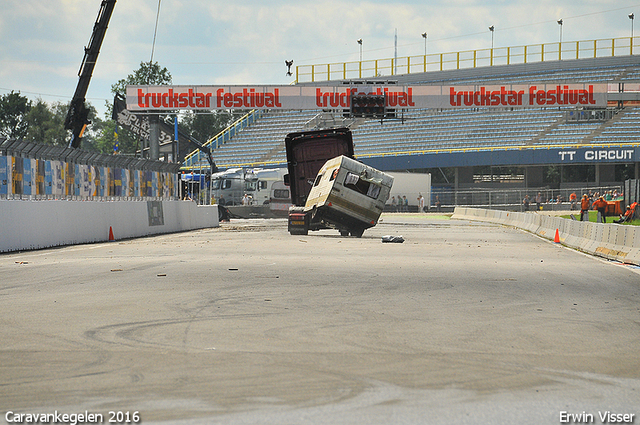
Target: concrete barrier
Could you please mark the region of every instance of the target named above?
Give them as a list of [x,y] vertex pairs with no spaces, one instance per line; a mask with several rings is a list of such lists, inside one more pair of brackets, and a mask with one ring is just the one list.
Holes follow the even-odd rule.
[[626,226],[610,223],[605,224],[601,223],[583,222],[533,213],[508,212],[456,207],[452,219],[461,219],[483,221],[516,227],[536,234],[550,240],[554,240],[556,229],[558,230],[560,240],[562,244],[581,251],[609,259],[631,264],[640,265],[640,230],[635,226]]
[[640,228],[635,227],[625,232],[625,246],[629,246],[630,248],[628,253],[625,257],[625,262],[628,262],[632,264],[640,264]]
[[0,252],[5,252],[36,249],[67,245],[108,241],[110,228],[116,240],[219,226],[217,206],[197,206],[194,202],[178,201],[122,201],[108,202],[86,201],[37,201],[4,200],[0,202],[0,221],[2,225],[0,232]]

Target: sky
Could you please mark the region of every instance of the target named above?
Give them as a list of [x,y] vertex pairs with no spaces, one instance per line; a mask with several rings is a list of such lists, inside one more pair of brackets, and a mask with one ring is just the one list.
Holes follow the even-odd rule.
[[[372,0],[365,1],[309,0],[117,0],[87,94],[87,100],[104,117],[106,102],[112,103],[111,85],[138,69],[141,62],[155,61],[169,70],[176,85],[289,84],[295,79],[286,75],[285,60],[294,60],[294,66],[359,61],[360,47],[356,40],[362,39],[362,60],[393,58],[396,53],[394,39],[397,31],[397,57],[424,55],[425,41],[421,34],[427,32],[428,54],[491,48],[491,33],[488,28],[494,26],[494,44],[495,48],[558,42],[560,37],[559,19],[563,19],[562,42],[625,37],[631,36],[633,22],[627,15],[640,12],[640,1],[608,0]],[[33,100],[41,99],[47,102],[70,102],[78,82],[78,71],[100,7],[101,0],[0,0],[0,95],[15,91]]]

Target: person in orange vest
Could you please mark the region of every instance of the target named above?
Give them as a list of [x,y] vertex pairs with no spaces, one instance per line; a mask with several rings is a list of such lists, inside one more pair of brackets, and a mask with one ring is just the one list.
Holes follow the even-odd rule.
[[593,203],[593,209],[598,211],[601,215],[602,223],[606,223],[606,211],[607,203],[602,195]]
[[574,210],[577,203],[577,196],[575,192],[572,192],[569,199],[571,203],[571,210]]
[[[590,202],[588,197],[587,194],[584,194],[581,200],[581,208],[580,221],[585,221],[584,219],[585,214],[588,214],[588,211],[590,207]],[[588,217],[587,215],[587,219],[586,221],[588,221]]]

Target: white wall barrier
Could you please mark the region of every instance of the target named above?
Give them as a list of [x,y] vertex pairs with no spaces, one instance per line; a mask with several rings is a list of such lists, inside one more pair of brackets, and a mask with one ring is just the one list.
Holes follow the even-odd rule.
[[630,264],[640,265],[640,230],[635,226],[622,225],[611,223],[601,223],[583,222],[533,213],[508,212],[470,208],[456,207],[452,219],[458,219],[484,221],[511,226],[529,231],[547,239],[554,240],[556,231],[558,231],[560,243],[587,253]]
[[192,201],[117,201],[111,202],[50,200],[46,201],[0,200],[0,252],[7,252],[76,244],[109,241],[109,231],[112,230],[115,240],[219,226],[219,222],[217,205],[211,206],[198,206]]

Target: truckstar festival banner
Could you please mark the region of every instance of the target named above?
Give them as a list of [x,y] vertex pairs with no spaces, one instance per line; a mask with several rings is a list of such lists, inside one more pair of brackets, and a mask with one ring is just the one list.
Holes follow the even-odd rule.
[[351,96],[363,94],[385,94],[387,107],[401,109],[442,108],[448,109],[478,107],[494,108],[519,107],[607,107],[608,84],[574,84],[486,85],[466,86],[384,85],[360,84],[333,86],[277,86],[273,85],[261,86],[126,86],[126,109],[132,112],[144,112],[178,110],[252,109],[299,110],[322,109],[350,109]]

